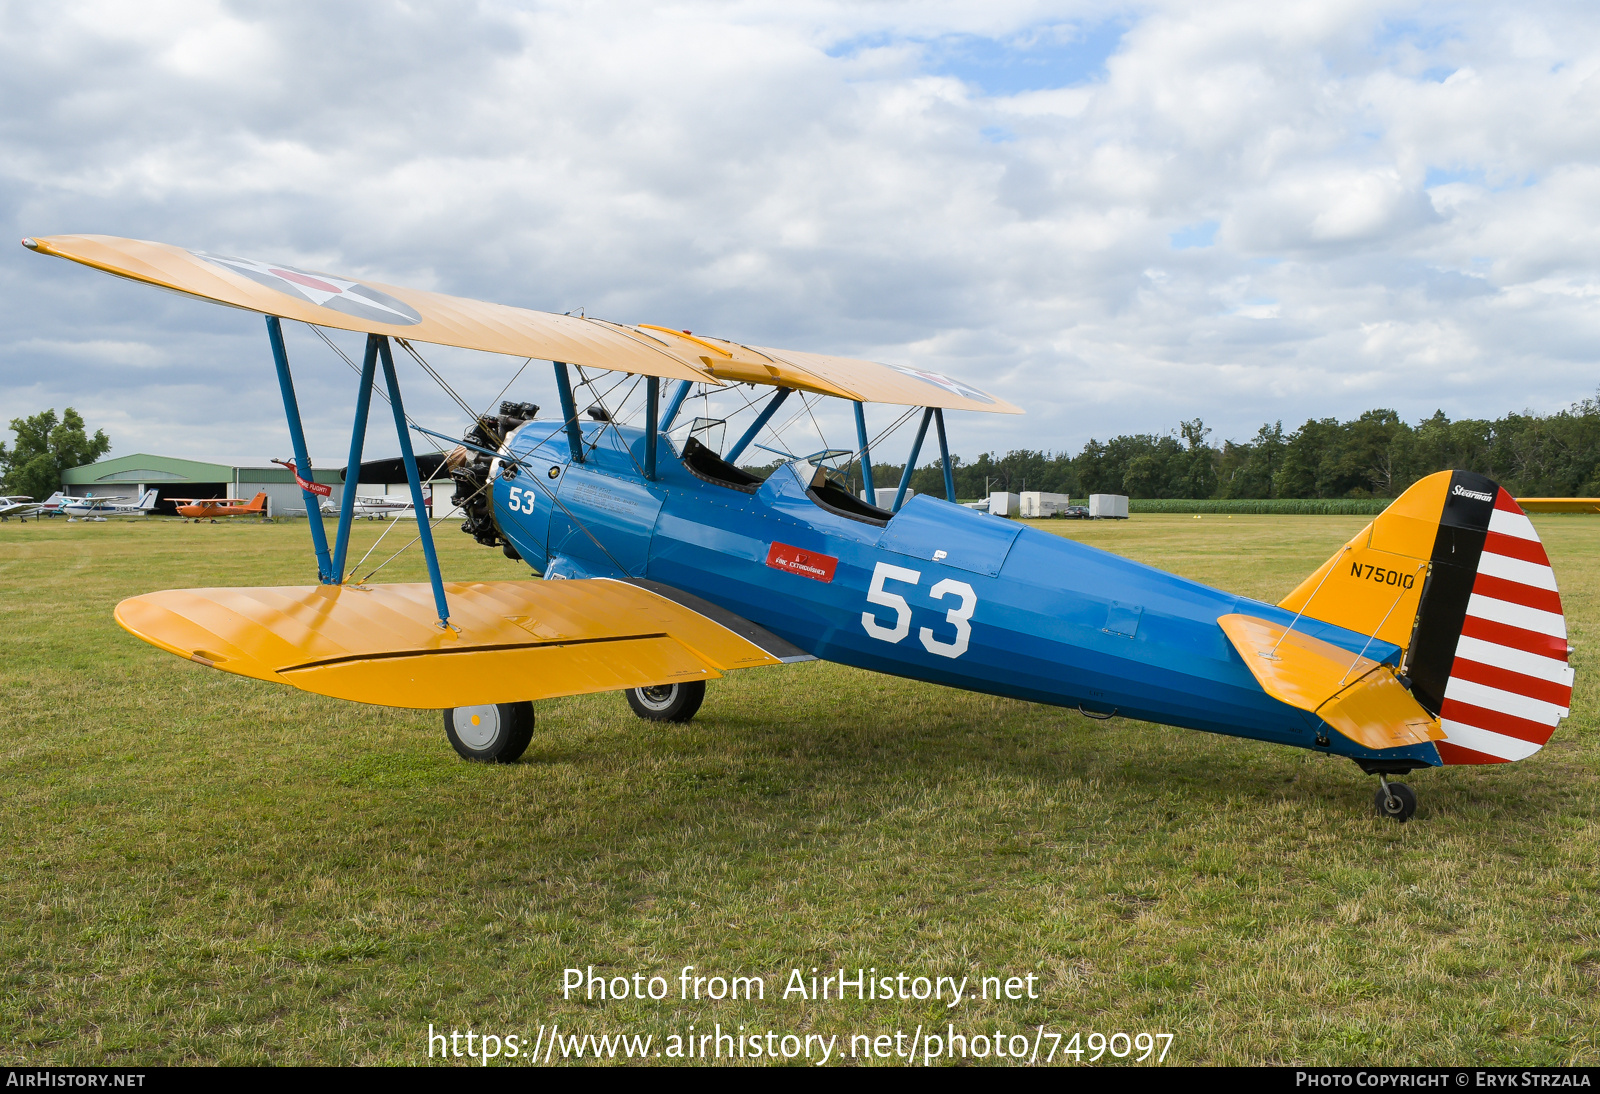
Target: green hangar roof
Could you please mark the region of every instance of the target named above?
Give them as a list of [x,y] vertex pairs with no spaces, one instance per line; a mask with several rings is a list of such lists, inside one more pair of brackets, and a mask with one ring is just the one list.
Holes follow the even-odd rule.
[[[212,483],[236,481],[253,483],[292,482],[293,478],[288,469],[265,461],[236,464],[220,464],[140,453],[106,460],[65,470],[62,474],[63,486],[84,486],[121,484]],[[342,481],[342,467],[315,467],[315,481],[335,484]]]

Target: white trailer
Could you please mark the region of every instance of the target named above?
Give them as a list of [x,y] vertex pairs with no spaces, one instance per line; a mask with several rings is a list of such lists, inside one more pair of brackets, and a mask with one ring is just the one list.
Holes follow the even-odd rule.
[[[888,510],[892,508],[898,487],[875,488],[875,498],[869,498],[865,489],[861,491],[861,499],[881,509]],[[910,500],[917,492],[913,489],[908,487],[902,505]]]
[[992,515],[1010,517],[1018,517],[1020,510],[1020,496],[1016,493],[996,491],[990,493],[990,502],[988,512]]
[[1091,494],[1089,502],[1090,517],[1094,519],[1127,519],[1129,515],[1128,497],[1122,495],[1102,494]]
[[1065,512],[1070,503],[1070,496],[1066,494],[1036,491],[1025,491],[1020,494],[1020,515],[1025,518],[1046,518]]

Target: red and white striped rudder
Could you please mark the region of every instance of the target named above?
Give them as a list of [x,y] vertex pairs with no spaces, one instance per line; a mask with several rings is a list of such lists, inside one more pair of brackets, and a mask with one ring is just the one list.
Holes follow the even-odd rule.
[[1500,763],[1522,759],[1540,750],[1569,711],[1573,680],[1565,622],[1554,574],[1533,524],[1505,490],[1496,486],[1484,537],[1438,711],[1446,737],[1436,745],[1444,764]]

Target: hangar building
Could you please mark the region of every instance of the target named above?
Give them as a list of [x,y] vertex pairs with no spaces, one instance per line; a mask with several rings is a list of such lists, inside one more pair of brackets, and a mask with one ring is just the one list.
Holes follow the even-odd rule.
[[[221,464],[147,454],[132,454],[69,469],[62,473],[63,489],[72,496],[139,495],[148,488],[158,489],[157,514],[176,515],[170,498],[253,497],[258,491],[266,491],[272,511],[304,507],[304,501],[290,471],[265,459]],[[311,458],[316,480],[337,487],[342,481],[342,461]]]
[[[270,513],[304,509],[305,501],[289,470],[266,459],[220,464],[140,453],[114,458],[65,470],[62,475],[62,489],[72,496],[138,496],[151,487],[158,490],[157,514],[176,515],[171,498],[252,498],[259,491],[267,492]],[[364,463],[359,493],[365,496],[392,494],[404,495],[408,488],[398,458]],[[455,486],[439,468],[440,457],[418,454],[419,469],[427,476],[442,476],[429,483],[435,499],[446,504]],[[333,486],[332,501],[337,505],[344,476],[342,460],[311,458],[315,481]],[[435,516],[444,510],[437,502],[433,508]]]

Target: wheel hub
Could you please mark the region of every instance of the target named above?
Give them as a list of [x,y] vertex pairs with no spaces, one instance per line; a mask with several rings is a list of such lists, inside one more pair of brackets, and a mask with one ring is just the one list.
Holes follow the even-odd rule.
[[495,705],[454,708],[453,721],[456,734],[464,744],[473,749],[485,749],[494,742],[499,733],[499,710]]
[[677,685],[663,685],[637,689],[636,693],[645,705],[656,710],[666,709],[673,701],[677,692]]

